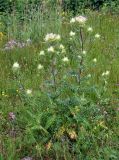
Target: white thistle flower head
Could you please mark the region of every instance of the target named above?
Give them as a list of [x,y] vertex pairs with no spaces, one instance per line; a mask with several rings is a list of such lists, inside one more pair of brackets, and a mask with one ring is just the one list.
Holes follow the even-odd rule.
[[56,35],[56,40],[60,40],[61,38],[61,36],[60,35]]
[[102,76],[105,76],[105,72],[104,73],[103,71]]
[[70,23],[75,23],[76,22],[75,18],[72,18],[70,21]]
[[87,77],[90,78],[91,76],[91,74],[88,74]]
[[60,49],[64,49],[65,48],[61,43],[59,47]]
[[75,16],[75,21],[79,23],[80,25],[84,25],[86,23],[87,19],[85,16],[77,16],[76,18]]
[[79,54],[78,57],[80,60],[82,58]]
[[14,63],[12,68],[15,70],[17,70],[21,67],[20,66],[18,62],[16,62]]
[[49,33],[45,36],[45,40],[46,42],[49,41],[54,41],[62,39],[61,38],[59,34]]
[[92,32],[93,30],[93,28],[92,27],[88,27],[87,31]]
[[93,62],[96,63],[97,61],[96,57],[95,59],[94,57]]
[[43,69],[43,65],[39,64],[37,68],[39,70]]
[[48,52],[54,52],[54,48],[55,47],[51,46],[48,48]]
[[100,36],[97,32],[97,34],[95,34],[95,38],[100,38]]
[[102,76],[108,76],[110,73],[111,72],[107,70],[107,71],[102,73]]
[[40,51],[39,55],[42,55],[40,56],[45,55],[45,53],[42,49],[42,51]]
[[75,36],[76,33],[72,31],[71,31],[69,35],[71,36]]
[[29,44],[32,42],[30,38],[25,41]]
[[63,50],[62,48],[62,53],[65,53],[66,52],[65,47]]
[[109,75],[110,73],[110,71],[106,71],[105,74],[105,75]]
[[32,90],[31,89],[27,89],[26,92],[26,94],[31,95],[32,94]]
[[68,57],[65,57],[61,60],[64,62],[69,62],[69,61]]
[[87,53],[84,49],[82,52],[83,55],[86,55]]

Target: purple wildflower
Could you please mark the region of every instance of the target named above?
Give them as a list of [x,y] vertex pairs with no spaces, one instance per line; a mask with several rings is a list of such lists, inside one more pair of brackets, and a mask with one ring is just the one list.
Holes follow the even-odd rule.
[[16,116],[15,115],[13,112],[9,112],[9,115],[8,113],[9,120],[14,120]]
[[28,40],[24,43],[25,42],[20,42],[15,40],[11,40],[6,43],[4,49],[5,50],[10,50],[16,48],[23,48],[31,44],[31,39],[26,39]]

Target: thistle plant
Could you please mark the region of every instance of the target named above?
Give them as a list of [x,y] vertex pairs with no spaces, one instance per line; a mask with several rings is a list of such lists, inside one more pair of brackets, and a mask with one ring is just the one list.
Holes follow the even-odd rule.
[[[76,24],[78,28],[77,31],[77,32],[79,35],[80,44],[80,48],[79,52],[82,53],[86,54],[83,52],[85,52],[84,49],[84,39],[83,34],[84,30],[83,32],[85,25],[85,24],[87,20],[87,18],[83,16],[78,16],[73,18],[70,20],[71,25],[72,24]],[[78,68],[77,77],[77,81],[80,85],[82,70],[84,58],[82,55],[80,58],[80,64]]]
[[56,85],[57,81],[56,83],[57,68],[56,67],[57,63],[56,52],[55,48],[57,47],[57,41],[60,41],[61,38],[59,34],[49,33],[51,34],[47,34],[45,37],[45,42],[48,43],[49,48],[47,49],[48,53],[48,54],[52,54],[48,57],[50,57],[51,63],[50,65],[52,78],[53,86],[56,92]]
[[[33,38],[31,35],[31,40],[37,35],[40,41],[28,41],[29,46],[20,47],[15,43],[20,41],[10,41],[8,46],[9,50],[2,50],[0,55],[2,79],[0,83],[5,92],[1,92],[0,102],[1,106],[0,117],[1,124],[0,129],[2,131],[1,138],[3,142],[2,147],[2,158],[9,159],[60,159],[109,159],[113,158],[118,159],[118,151],[114,150],[116,147],[117,136],[114,131],[117,131],[118,118],[117,113],[119,110],[116,106],[118,104],[111,93],[114,88],[110,85],[117,81],[118,81],[118,71],[110,57],[111,57],[114,51],[113,49],[107,47],[112,43],[117,42],[117,29],[115,33],[116,40],[109,41],[104,37],[103,32],[105,33],[106,27],[102,25],[107,24],[107,19],[105,18],[101,27],[105,30],[102,31],[98,26],[89,23],[90,20],[84,16],[77,16],[69,20],[70,15],[64,18],[59,13],[56,15],[60,15],[60,24],[58,19],[54,20],[54,11],[53,16],[50,20],[49,11],[43,11],[46,16],[42,15],[39,20],[39,9],[36,16],[37,17],[30,22],[32,26],[29,30],[34,31]],[[15,96],[11,95],[9,90],[15,87]],[[115,60],[118,64],[118,55]],[[110,59],[113,65],[110,68]],[[108,28],[106,28],[110,31],[113,26]],[[111,56],[107,51],[112,52]],[[39,21],[41,24],[37,23],[37,18]],[[37,24],[36,28],[32,27]],[[41,26],[45,27],[40,30]],[[111,19],[109,26],[113,20]],[[109,32],[112,37],[113,34]]]

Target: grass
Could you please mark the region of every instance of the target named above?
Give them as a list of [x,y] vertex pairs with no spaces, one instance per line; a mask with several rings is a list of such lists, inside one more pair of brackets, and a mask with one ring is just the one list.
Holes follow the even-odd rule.
[[[118,119],[119,121],[118,108],[118,102],[119,91],[118,87],[119,79],[119,52],[118,44],[119,42],[119,32],[118,28],[119,24],[119,17],[101,13],[93,12],[87,12],[88,21],[83,30],[83,37],[85,41],[84,48],[87,52],[83,59],[83,65],[80,64],[80,59],[78,60],[78,55],[82,56],[80,41],[79,26],[70,24],[70,15],[68,14],[63,15],[59,7],[58,11],[51,9],[50,15],[46,12],[34,12],[32,11],[30,15],[24,15],[25,19],[21,25],[17,14],[6,16],[4,21],[9,24],[6,29],[2,24],[1,29],[6,33],[1,42],[0,59],[0,74],[1,72],[0,85],[1,92],[0,99],[0,143],[0,160],[17,160],[27,156],[31,157],[35,160],[44,159],[52,160],[54,159],[65,160],[69,159],[100,160],[118,160],[119,156],[118,140],[119,132]],[[22,48],[15,48],[11,50],[2,50],[8,39],[17,39],[20,41],[25,41],[29,38],[31,38],[32,42],[29,46]],[[44,43],[44,38],[46,34],[51,32],[61,34],[61,42]],[[76,76],[78,67],[82,68],[81,80],[80,85],[76,80]],[[54,46],[56,51],[55,54],[47,53],[47,49],[50,45]],[[20,69],[15,73],[12,68],[15,62],[20,63]],[[62,53],[58,48],[61,43],[65,46],[66,52]],[[69,34],[71,30],[77,33],[71,40]],[[38,64],[42,64],[44,68],[38,72],[37,68]],[[110,71],[109,75],[105,77],[102,77],[102,72]],[[69,63],[62,62],[62,58],[69,57]],[[92,33],[86,32],[90,25],[93,29]],[[45,50],[45,56],[40,56],[39,54],[41,50]],[[98,39],[95,39],[94,37],[98,33],[102,36]],[[12,119],[9,114],[11,112],[15,115],[15,119]],[[27,94],[27,89],[32,89],[32,94]],[[92,62],[95,57],[97,59],[97,63]],[[27,19],[31,16],[31,20]],[[91,77],[87,76],[91,73]],[[55,59],[58,64],[55,64]]]

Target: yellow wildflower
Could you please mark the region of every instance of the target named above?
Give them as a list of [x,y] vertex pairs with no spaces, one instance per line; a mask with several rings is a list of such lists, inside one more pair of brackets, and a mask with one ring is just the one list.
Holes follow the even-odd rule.
[[99,126],[105,129],[109,129],[108,128],[105,124],[104,121],[100,121],[98,124],[98,126]]
[[0,40],[2,40],[4,35],[2,34],[4,33],[0,32]]
[[51,141],[49,141],[46,145],[46,149],[49,150],[50,149],[52,145]]
[[69,137],[74,140],[78,137],[77,136],[76,132],[72,130],[73,131],[68,131]]

